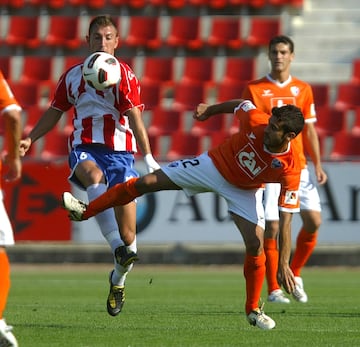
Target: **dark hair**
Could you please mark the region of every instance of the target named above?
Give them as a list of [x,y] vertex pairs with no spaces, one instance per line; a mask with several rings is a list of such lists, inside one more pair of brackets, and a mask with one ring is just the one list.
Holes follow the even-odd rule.
[[268,48],[269,52],[274,45],[281,43],[288,45],[290,49],[290,52],[293,53],[294,51],[294,43],[290,37],[284,35],[280,35],[272,38],[269,43]]
[[89,25],[89,30],[88,35],[90,36],[94,28],[98,27],[113,26],[116,30],[117,31],[118,30],[117,27],[115,20],[109,15],[99,15],[101,16],[97,16],[92,19]]
[[286,105],[279,107],[272,107],[272,116],[276,117],[279,122],[280,122],[283,129],[284,133],[294,132],[297,136],[303,129],[304,125],[304,117],[300,109],[297,106],[289,104],[291,105]]

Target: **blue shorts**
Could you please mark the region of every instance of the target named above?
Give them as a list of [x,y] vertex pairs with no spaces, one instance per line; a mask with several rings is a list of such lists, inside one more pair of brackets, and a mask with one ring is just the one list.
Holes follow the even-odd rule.
[[89,160],[95,162],[102,171],[104,175],[107,187],[109,188],[119,183],[122,183],[133,177],[139,177],[138,173],[134,168],[134,155],[132,152],[114,151],[102,145],[80,145],[71,151],[69,158],[69,164],[71,171],[71,173],[68,179],[82,190],[86,189],[77,178],[74,172],[78,164],[84,161]]

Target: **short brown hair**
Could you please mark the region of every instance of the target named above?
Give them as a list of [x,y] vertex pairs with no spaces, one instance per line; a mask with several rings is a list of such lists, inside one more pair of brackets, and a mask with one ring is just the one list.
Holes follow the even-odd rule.
[[116,21],[109,15],[99,15],[101,16],[97,16],[92,19],[89,25],[89,30],[88,35],[90,36],[94,28],[98,27],[113,26],[116,30],[117,33],[118,31]]

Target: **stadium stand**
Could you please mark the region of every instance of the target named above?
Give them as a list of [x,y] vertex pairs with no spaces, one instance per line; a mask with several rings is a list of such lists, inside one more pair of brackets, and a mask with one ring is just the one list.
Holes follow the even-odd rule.
[[244,41],[242,38],[241,16],[216,16],[211,19],[211,26],[210,33],[206,41],[206,43],[212,47],[234,49],[232,50],[238,49],[244,45]]
[[39,28],[39,17],[18,16],[14,15],[14,16],[9,17],[9,23],[8,32],[4,39],[3,44],[11,46],[20,46],[29,48],[34,49],[40,47]]
[[360,136],[355,134],[350,133],[345,131],[339,131],[334,136],[334,144],[330,155],[330,159],[335,160],[352,160],[357,159],[360,155]]
[[141,48],[145,48],[153,50],[157,49],[161,46],[162,42],[159,29],[159,18],[152,16],[133,16],[129,18],[130,22],[128,34],[123,42],[125,44],[132,47]]
[[158,136],[171,135],[176,132],[180,131],[184,131],[185,127],[184,126],[184,116],[183,112],[179,110],[169,109],[159,106],[152,109],[152,121],[150,125],[147,129],[148,133],[153,136]]
[[[161,112],[170,112],[169,107],[176,113],[191,110],[200,101],[221,101],[240,96],[245,82],[257,77],[260,49],[265,49],[270,37],[278,33],[290,34],[281,14],[285,11],[291,16],[304,5],[302,0],[169,0],[108,0],[47,0],[0,0],[0,9],[9,16],[0,19],[3,30],[1,35],[2,53],[0,67],[26,111],[36,107],[43,107],[48,101],[55,85],[44,86],[49,80],[56,81],[64,71],[74,64],[82,61],[88,52],[85,43],[82,22],[100,9],[105,13],[119,14],[116,18],[119,28],[123,29],[119,53],[138,75],[141,83],[143,98],[155,130],[161,121]],[[318,118],[316,125],[321,139],[333,137],[344,130],[349,111],[355,119],[349,132],[358,133],[359,125],[358,116],[360,88],[360,58],[353,57],[351,81],[337,84],[317,82],[312,83]],[[200,123],[187,131],[197,133],[200,138],[214,131],[210,129],[200,129],[204,124]],[[176,132],[178,124],[174,120],[173,131],[167,124],[164,131],[168,134]],[[235,119],[224,132],[234,132],[237,127]],[[66,134],[71,127],[71,123],[65,122]],[[19,79],[11,80],[14,70]],[[41,31],[45,22],[47,31]],[[36,86],[32,81],[41,81]],[[184,122],[180,127],[184,131]]]
[[200,17],[178,16],[171,16],[170,19],[170,25],[169,36],[165,39],[165,43],[171,47],[176,48],[183,48],[191,50],[198,50],[202,48],[204,43],[200,35]]

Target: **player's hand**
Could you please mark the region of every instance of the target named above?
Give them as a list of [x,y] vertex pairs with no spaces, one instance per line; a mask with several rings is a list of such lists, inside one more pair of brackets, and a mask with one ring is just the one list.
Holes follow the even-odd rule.
[[146,165],[148,173],[151,173],[159,169],[160,169],[160,165],[156,162],[152,155],[153,154],[146,154],[144,157],[144,161]]
[[193,115],[193,119],[200,120],[198,121],[203,121],[209,118],[211,115],[208,111],[209,105],[204,103],[200,103],[197,107]]
[[315,172],[317,179],[318,183],[321,185],[325,184],[327,181],[327,175],[323,169],[321,168],[323,167],[318,167],[320,168],[315,168]]
[[4,176],[5,181],[9,182],[18,180],[21,177],[22,165],[20,158],[11,158],[7,155],[6,155],[4,160],[5,164],[10,168]]
[[284,265],[279,264],[278,269],[277,277],[278,281],[279,284],[283,286],[286,292],[290,294],[291,293],[295,290],[295,278],[293,273],[288,264]]
[[31,138],[28,137],[20,141],[20,146],[19,150],[21,158],[22,157],[24,157],[26,153],[30,148],[32,143]]

